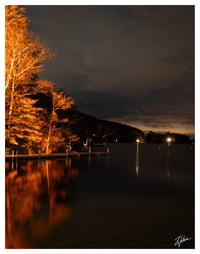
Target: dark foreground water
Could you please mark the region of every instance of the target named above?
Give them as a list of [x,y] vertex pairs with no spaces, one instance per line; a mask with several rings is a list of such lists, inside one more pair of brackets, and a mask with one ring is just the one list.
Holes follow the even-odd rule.
[[[21,160],[14,163],[10,162],[6,164],[6,248],[13,248],[136,248],[180,248],[175,246],[175,238],[181,235],[191,239],[180,244],[181,248],[194,248],[194,147],[190,145],[168,145],[139,144],[139,152],[136,144],[114,144],[110,146],[111,156],[87,157],[51,160]],[[12,167],[17,170],[9,172]]]

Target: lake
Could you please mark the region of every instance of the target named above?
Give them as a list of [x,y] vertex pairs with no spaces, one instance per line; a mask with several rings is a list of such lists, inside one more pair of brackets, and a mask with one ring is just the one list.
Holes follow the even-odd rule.
[[6,162],[6,248],[63,248],[124,248],[179,248],[174,241],[180,234],[190,239],[181,243],[181,248],[194,248],[194,145],[164,144],[117,144],[109,144],[105,147],[94,147],[99,151],[110,148],[110,155],[100,156],[63,158],[54,160],[21,160]]

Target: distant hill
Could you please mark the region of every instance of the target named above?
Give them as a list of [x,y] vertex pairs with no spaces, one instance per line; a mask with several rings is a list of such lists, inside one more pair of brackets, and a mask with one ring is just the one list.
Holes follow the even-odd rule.
[[[91,141],[96,143],[109,142],[135,142],[138,137],[142,142],[144,139],[144,133],[139,129],[135,128],[122,124],[110,121],[98,119],[92,116],[82,113],[78,110],[76,106],[71,109],[64,111],[62,110],[58,112],[60,119],[64,118],[68,118],[70,122],[59,125],[63,128],[68,128],[75,134],[80,137],[80,142],[85,142],[87,138],[92,140]],[[38,100],[35,106],[44,108],[48,111],[51,106],[51,100],[46,94],[39,93],[32,97]]]
[[95,118],[95,117],[85,114],[84,114],[77,110],[73,110],[68,116],[71,130],[80,137],[80,139],[83,143],[87,138],[91,138],[93,142],[99,143],[106,142],[135,142],[138,137],[141,141],[147,143],[166,143],[167,137],[171,137],[173,143],[183,144],[188,143],[193,143],[194,141],[190,139],[190,137],[186,135],[176,133],[172,133],[168,132],[162,134],[151,131],[145,135],[143,131],[139,129],[119,123],[114,122]]
[[[80,142],[84,142],[88,139],[95,143],[112,142],[135,142],[137,138],[148,143],[162,143],[166,142],[166,138],[170,136],[173,140],[173,143],[193,143],[195,140],[190,140],[189,136],[181,134],[175,133],[171,133],[167,132],[163,134],[150,131],[145,136],[143,131],[137,128],[134,128],[123,124],[105,120],[99,119],[93,116],[85,114],[79,111],[76,106],[73,108],[65,111],[61,110],[59,113],[61,119],[64,118],[68,118],[70,122],[62,124],[61,123],[61,127],[65,129],[70,129],[72,133],[77,135],[80,139]],[[47,96],[43,94],[38,94],[34,97],[39,100],[38,101],[36,106],[46,108],[48,112],[48,110],[51,106],[51,99]]]
[[148,143],[166,143],[168,138],[170,137],[172,141],[172,143],[183,144],[195,143],[194,142],[194,140],[190,139],[191,138],[187,135],[176,133],[172,133],[168,132],[164,133],[158,133],[150,131],[150,132],[145,135],[145,141]]
[[139,129],[135,128],[122,124],[110,121],[98,119],[92,116],[85,114],[84,114],[77,110],[73,110],[75,111],[70,112],[68,116],[70,125],[70,129],[79,136],[81,141],[85,141],[87,138],[91,138],[93,142],[97,142],[95,143],[102,142],[135,142],[138,137],[141,141],[144,140],[144,132]]

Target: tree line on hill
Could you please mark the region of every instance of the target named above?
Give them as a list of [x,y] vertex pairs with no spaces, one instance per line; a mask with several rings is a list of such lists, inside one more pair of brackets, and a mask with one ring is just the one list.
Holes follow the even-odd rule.
[[169,138],[170,137],[172,142],[175,143],[179,144],[192,143],[195,141],[191,139],[189,139],[191,138],[187,135],[175,133],[165,132],[167,133],[158,133],[151,131],[145,135],[145,141],[148,143],[163,143],[167,142],[167,138]]

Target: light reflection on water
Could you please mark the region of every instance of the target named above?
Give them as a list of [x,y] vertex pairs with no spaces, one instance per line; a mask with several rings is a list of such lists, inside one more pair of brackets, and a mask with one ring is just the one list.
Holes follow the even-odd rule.
[[[6,162],[6,248],[153,248],[173,248],[173,239],[182,233],[194,238],[194,195],[193,191],[194,173],[194,151],[188,146],[164,145],[132,144],[110,145],[111,156],[90,156],[86,157],[51,160],[23,160]],[[194,246],[193,241],[184,245],[190,248]]]
[[138,177],[139,171],[139,142],[137,142],[136,145],[137,145],[136,152],[136,174]]
[[170,177],[170,148],[171,144],[169,142],[168,145],[167,150],[166,165],[166,173],[168,180]]

